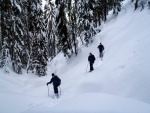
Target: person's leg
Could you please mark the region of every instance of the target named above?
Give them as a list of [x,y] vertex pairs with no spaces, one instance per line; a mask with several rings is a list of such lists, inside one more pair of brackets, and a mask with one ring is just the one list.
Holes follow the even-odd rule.
[[94,70],[93,65],[95,63],[92,63],[92,70]]
[[90,72],[92,70],[92,66],[90,62]]
[[58,86],[56,85],[54,85],[54,93],[57,94],[58,94]]
[[99,56],[101,59],[101,51],[99,49]]
[[100,54],[100,58],[103,58],[103,52],[101,50]]
[[94,70],[93,65],[93,63],[90,63],[90,71],[93,71]]

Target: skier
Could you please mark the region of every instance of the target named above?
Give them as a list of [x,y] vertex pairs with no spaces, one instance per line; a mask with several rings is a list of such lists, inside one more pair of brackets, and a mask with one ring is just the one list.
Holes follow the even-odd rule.
[[95,60],[95,56],[91,53],[89,53],[88,62],[89,60],[90,67],[90,71],[89,72],[93,71],[94,70],[93,65]]
[[58,87],[61,83],[61,79],[56,75],[53,73],[52,72],[52,77],[50,81],[50,82],[47,83],[47,87],[49,83],[50,84],[53,83],[54,92],[56,97],[58,98],[59,96],[58,91]]
[[100,44],[97,48],[99,49],[100,57],[101,58],[103,58],[103,53],[104,47],[101,42]]

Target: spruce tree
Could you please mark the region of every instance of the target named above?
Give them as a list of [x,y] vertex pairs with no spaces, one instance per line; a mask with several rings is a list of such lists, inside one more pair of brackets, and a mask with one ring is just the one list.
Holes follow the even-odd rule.
[[78,26],[78,28],[80,36],[81,37],[83,38],[86,46],[89,46],[87,45],[93,41],[92,37],[96,34],[94,33],[96,33],[94,29],[93,16],[93,12],[91,8],[90,10],[90,5],[92,5],[91,1],[89,0],[84,1],[86,0],[84,0],[80,0],[82,1],[78,1],[78,9],[79,15],[77,16],[79,16],[77,20]]
[[22,56],[23,56],[22,54],[25,49],[26,49],[24,45],[24,41],[26,34],[26,32],[24,28],[25,24],[24,26],[24,19],[23,21],[24,17],[23,6],[22,0],[14,0],[13,3],[13,8],[12,6],[13,14],[12,12],[13,17],[12,19],[13,23],[12,26],[13,24],[12,34],[13,38],[11,47],[10,51],[11,49],[12,61],[12,66],[15,72],[19,74],[22,73],[22,67],[23,69],[22,60],[23,62]]
[[9,71],[7,69],[10,65],[11,67],[11,58],[12,58],[10,53],[10,49],[12,44],[13,37],[12,36],[12,32],[11,32],[13,28],[12,27],[12,22],[13,24],[12,20],[13,16],[12,15],[12,4],[10,0],[2,0],[1,3],[1,15],[2,13],[1,18],[2,23],[1,25],[2,31],[1,29],[2,34],[1,37],[2,35],[1,39],[2,43],[1,60],[1,67],[3,67],[7,70],[5,71]]
[[71,57],[69,56],[73,53],[72,48],[70,37],[68,31],[68,27],[67,23],[68,24],[65,11],[65,6],[66,8],[65,3],[66,3],[65,0],[63,1],[61,1],[60,4],[56,4],[57,6],[56,22],[57,35],[58,39],[57,48],[58,46],[58,51],[62,51],[65,57]]
[[58,53],[56,45],[57,41],[56,30],[56,25],[55,21],[56,19],[55,12],[56,14],[54,5],[51,1],[47,1],[46,5],[44,7],[44,16],[43,14],[44,18],[44,26],[46,31],[46,35],[45,35],[47,42],[48,53],[48,57],[51,59],[53,59],[56,55]]
[[30,12],[28,16],[28,22],[29,38],[30,36],[29,43],[29,60],[27,69],[27,73],[29,69],[30,70],[36,74],[40,76],[42,76],[46,75],[47,66],[47,62],[48,58],[47,57],[47,53],[46,40],[44,34],[45,30],[44,27],[43,18],[42,5],[42,1],[40,0],[31,0],[33,1],[28,0],[28,12]]

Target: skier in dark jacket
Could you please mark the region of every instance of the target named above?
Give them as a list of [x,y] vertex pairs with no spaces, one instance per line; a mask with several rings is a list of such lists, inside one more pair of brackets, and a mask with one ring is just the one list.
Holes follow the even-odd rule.
[[90,68],[90,72],[94,70],[93,65],[95,60],[95,56],[91,53],[89,53],[88,62],[89,60]]
[[100,44],[97,48],[99,49],[100,57],[101,58],[103,58],[103,53],[104,47],[101,42]]
[[50,81],[50,82],[47,83],[47,87],[49,83],[50,84],[53,83],[54,92],[57,98],[59,96],[58,91],[58,87],[61,83],[61,79],[56,75],[53,73],[52,72],[52,77]]

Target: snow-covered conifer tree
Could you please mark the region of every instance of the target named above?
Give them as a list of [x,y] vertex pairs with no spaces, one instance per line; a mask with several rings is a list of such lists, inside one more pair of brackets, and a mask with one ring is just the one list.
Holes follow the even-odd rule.
[[78,34],[79,33],[81,38],[84,38],[84,42],[86,43],[86,46],[89,46],[87,45],[93,41],[92,37],[96,34],[95,33],[94,28],[93,23],[94,25],[93,20],[93,12],[91,8],[90,9],[90,5],[92,5],[91,1],[89,0],[84,1],[86,0],[81,0],[77,2],[78,6],[78,15],[79,13],[77,21],[78,25],[78,30],[79,30]]
[[70,57],[70,55],[71,55],[73,51],[72,52],[72,47],[71,42],[70,35],[68,31],[68,24],[67,26],[68,22],[66,16],[66,11],[65,13],[66,4],[65,6],[66,0],[62,0],[62,1],[56,3],[59,3],[55,5],[57,5],[56,20],[57,35],[58,39],[57,48],[58,46],[58,51],[62,51],[64,54],[64,56]]
[[56,27],[55,18],[56,20],[55,12],[55,8],[53,2],[49,1],[48,0],[44,8],[44,24],[46,31],[46,36],[45,34],[47,42],[48,53],[48,57],[51,59],[53,59],[56,55],[58,53],[56,45],[57,41],[56,31]]
[[42,3],[42,1],[40,0],[31,0],[33,1],[28,0],[28,30],[30,39],[29,40],[29,51],[28,56],[29,54],[29,60],[27,70],[31,70],[36,74],[40,76],[46,75],[47,61],[47,53],[46,40],[44,34],[45,31],[43,21]]
[[9,44],[10,45],[9,41],[11,28],[10,23],[11,25],[11,6],[12,8],[11,1],[9,0],[2,0],[1,3],[1,15],[2,13],[1,18],[1,24],[2,22],[1,27],[2,29],[1,30],[2,34],[1,37],[2,35],[1,39],[2,43],[1,58],[1,67],[3,67],[7,68],[11,63],[9,62],[10,58],[10,53],[9,48],[10,48]]

